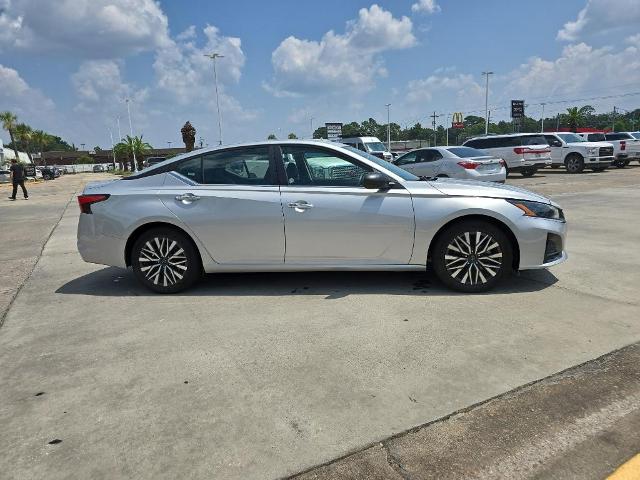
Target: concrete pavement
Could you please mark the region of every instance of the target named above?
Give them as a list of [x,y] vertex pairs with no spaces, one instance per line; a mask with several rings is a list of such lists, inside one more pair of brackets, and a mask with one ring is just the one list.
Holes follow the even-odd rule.
[[76,205],[69,207],[44,248],[41,259],[9,310],[0,335],[0,470],[12,478],[273,478],[294,474],[541,378],[640,340],[640,305],[635,294],[640,264],[636,205],[640,199],[640,167],[601,174],[557,177],[538,176],[529,180],[534,189],[558,198],[570,220],[569,262],[549,272],[523,273],[493,294],[469,296],[446,291],[425,274],[336,273],[216,275],[185,295],[156,296],[139,287],[130,272],[82,263],[75,249]]

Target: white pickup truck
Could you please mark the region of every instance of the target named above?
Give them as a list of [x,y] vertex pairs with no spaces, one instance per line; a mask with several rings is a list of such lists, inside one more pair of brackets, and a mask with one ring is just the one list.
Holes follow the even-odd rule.
[[564,166],[568,173],[581,173],[586,167],[597,172],[605,170],[614,160],[614,147],[612,143],[598,142],[591,142],[586,140],[580,136],[573,133],[565,132],[548,132],[543,134],[549,145],[551,150],[552,166],[557,167]]
[[608,132],[606,133],[578,133],[581,137],[588,141],[595,142],[606,142],[612,144],[614,148],[614,159],[612,164],[618,168],[623,168],[628,165],[630,161],[635,160],[640,161],[640,141],[628,132]]

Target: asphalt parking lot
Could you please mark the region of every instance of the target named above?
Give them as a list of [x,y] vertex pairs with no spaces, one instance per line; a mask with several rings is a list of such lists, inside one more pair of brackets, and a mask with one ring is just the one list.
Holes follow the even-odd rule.
[[0,288],[4,321],[0,332],[0,470],[2,478],[276,478],[296,474],[527,384],[640,341],[640,262],[638,208],[640,201],[640,166],[633,165],[625,169],[575,175],[549,170],[527,179],[516,176],[507,181],[552,197],[562,205],[569,223],[569,261],[549,271],[522,273],[491,294],[465,295],[444,290],[430,274],[396,273],[229,274],[210,276],[194,290],[174,296],[153,295],[137,285],[131,272],[83,263],[74,247],[78,210],[72,198],[84,182],[105,176],[88,174],[64,177],[33,188],[30,201],[0,202],[1,240],[4,247]]

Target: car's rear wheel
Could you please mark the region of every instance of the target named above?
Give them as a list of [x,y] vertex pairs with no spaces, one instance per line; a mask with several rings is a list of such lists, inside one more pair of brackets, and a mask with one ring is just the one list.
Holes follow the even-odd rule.
[[134,243],[131,255],[131,265],[136,276],[143,285],[153,291],[160,293],[175,293],[186,289],[194,284],[202,276],[202,267],[198,253],[191,239],[179,231],[169,228],[154,228],[143,233]]
[[613,163],[613,164],[615,167],[620,169],[625,167],[626,165],[624,160],[616,159]]
[[583,157],[577,154],[571,154],[565,159],[565,164],[567,172],[574,174],[581,173],[584,169],[584,161]]
[[523,167],[520,172],[523,177],[529,177],[534,176],[538,169],[535,167]]
[[436,275],[447,287],[464,292],[483,292],[491,289],[503,278],[511,273],[513,257],[513,249],[511,243],[505,234],[497,227],[487,222],[479,221],[465,221],[452,226],[440,234],[433,248],[431,261]]

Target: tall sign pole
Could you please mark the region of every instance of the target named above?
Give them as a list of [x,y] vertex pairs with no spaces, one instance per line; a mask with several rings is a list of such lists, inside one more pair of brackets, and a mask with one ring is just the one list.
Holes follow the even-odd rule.
[[215,88],[216,98],[217,111],[219,135],[219,145],[223,145],[222,128],[221,123],[222,123],[220,106],[219,99],[218,85],[217,76],[216,59],[220,58],[224,58],[224,56],[215,52],[211,54],[205,54],[204,56],[209,58],[213,61],[214,77]]
[[[130,127],[130,131],[131,141],[133,142],[133,133],[131,116],[130,111],[130,99],[128,98],[127,97],[126,101],[128,117]],[[134,163],[133,167],[133,171],[136,172],[138,171],[136,155],[135,151],[134,144],[132,143],[131,147],[133,156]]]
[[488,104],[489,84],[489,76],[493,74],[495,72],[490,71],[486,71],[481,74],[487,77],[486,78],[485,99],[485,135],[488,134],[489,118]]

